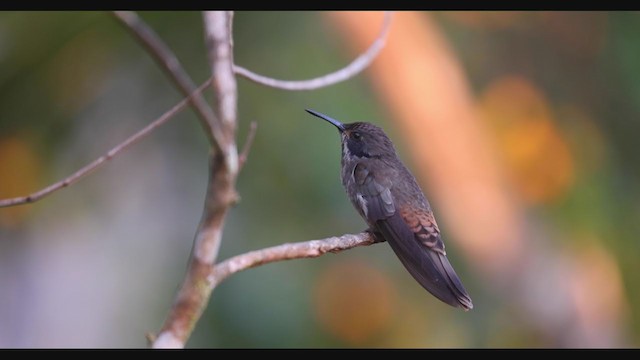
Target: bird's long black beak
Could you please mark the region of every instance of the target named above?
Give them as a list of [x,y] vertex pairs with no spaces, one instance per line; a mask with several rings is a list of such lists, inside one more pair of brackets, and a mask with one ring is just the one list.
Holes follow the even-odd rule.
[[338,128],[339,131],[342,132],[345,130],[344,124],[339,121],[321,113],[309,109],[305,109],[307,112],[315,116],[325,120],[329,122]]

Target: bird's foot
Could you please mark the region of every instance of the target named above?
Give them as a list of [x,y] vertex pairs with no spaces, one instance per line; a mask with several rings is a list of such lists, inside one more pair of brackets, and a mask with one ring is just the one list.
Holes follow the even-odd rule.
[[382,234],[376,231],[369,228],[362,231],[371,234],[374,239],[374,243],[379,243],[384,242],[386,241],[382,235]]

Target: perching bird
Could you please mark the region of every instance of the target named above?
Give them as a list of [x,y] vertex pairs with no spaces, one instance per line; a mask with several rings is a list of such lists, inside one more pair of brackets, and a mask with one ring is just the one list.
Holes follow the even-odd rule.
[[326,115],[307,109],[309,113],[325,120],[337,127],[341,136],[342,149],[341,172],[342,182],[353,205],[369,225],[369,229],[379,241],[387,241],[395,253],[412,276],[430,293],[447,304],[468,310],[473,308],[472,301],[446,256],[445,247],[429,203],[417,183],[415,178],[399,159],[391,141],[381,128],[367,122],[359,122],[344,124]]

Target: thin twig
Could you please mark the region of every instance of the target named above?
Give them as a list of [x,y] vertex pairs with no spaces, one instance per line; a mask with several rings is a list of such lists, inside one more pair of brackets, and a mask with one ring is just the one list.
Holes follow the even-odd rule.
[[247,159],[256,134],[257,128],[257,122],[252,120],[243,148],[239,156],[239,168],[242,169]]
[[199,87],[191,94],[151,123],[110,150],[106,154],[102,156],[80,169],[70,176],[29,195],[18,197],[0,200],[0,207],[5,207],[18,205],[35,202],[58,190],[66,187],[78,181],[108,161],[112,159],[122,151],[138,141],[169,120],[188,105],[192,97],[206,89],[211,83],[213,79],[209,79]]
[[332,73],[319,77],[307,80],[293,81],[281,80],[275,79],[258,74],[238,65],[234,65],[234,72],[238,75],[242,76],[254,82],[267,86],[279,89],[295,91],[312,90],[332,85],[348,79],[356,75],[369,66],[384,46],[391,21],[391,16],[392,12],[388,11],[385,14],[382,28],[378,36],[371,46],[362,54],[345,67]]
[[364,232],[357,234],[348,234],[337,237],[332,237],[319,240],[312,240],[304,242],[291,243],[287,243],[272,247],[254,251],[235,256],[219,263],[214,268],[209,278],[210,283],[216,286],[231,275],[250,268],[274,262],[294,259],[313,258],[323,255],[329,252],[336,253],[359,246],[367,246],[375,243],[374,237],[368,232]]
[[[181,93],[186,96],[194,91],[195,85],[192,80],[184,69],[175,55],[171,50],[162,40],[135,12],[129,11],[112,11],[113,16],[122,23],[147,50],[175,84]],[[213,128],[217,123],[215,116],[211,108],[202,95],[198,93],[191,101],[193,108],[200,119],[206,135],[214,145],[220,143],[220,139],[214,139],[220,132]]]

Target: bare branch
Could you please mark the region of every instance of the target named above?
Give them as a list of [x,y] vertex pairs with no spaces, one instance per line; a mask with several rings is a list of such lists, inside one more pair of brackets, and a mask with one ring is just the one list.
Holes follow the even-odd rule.
[[389,27],[390,13],[386,14],[383,29],[380,36],[366,52],[344,69],[321,78],[303,82],[283,82],[254,74],[233,64],[232,21],[233,13],[220,11],[204,12],[205,37],[213,76],[214,100],[218,124],[212,127],[214,132],[220,130],[220,151],[213,152],[210,157],[210,175],[202,218],[196,234],[187,272],[160,332],[152,344],[153,348],[184,347],[209,300],[212,291],[218,283],[230,275],[241,270],[275,261],[319,256],[330,251],[336,252],[360,245],[367,245],[376,241],[368,234],[349,235],[304,243],[286,244],[238,256],[215,266],[222,235],[224,222],[229,208],[237,201],[238,196],[235,189],[236,178],[241,165],[246,159],[253,137],[254,128],[250,132],[242,154],[238,156],[235,139],[237,123],[237,87],[235,74],[242,74],[265,85],[292,90],[308,90],[333,84],[353,76],[369,65],[382,48]]
[[384,46],[391,21],[391,16],[392,12],[388,11],[385,14],[382,28],[378,36],[371,46],[366,51],[345,67],[332,73],[319,77],[307,80],[296,81],[278,80],[255,73],[238,65],[234,65],[234,72],[238,75],[242,76],[254,82],[267,86],[280,89],[294,91],[314,90],[320,88],[329,86],[346,80],[358,74],[370,65]]
[[134,12],[120,11],[114,11],[114,16],[133,33],[136,37],[148,50],[170,76],[183,94],[187,97],[167,112],[144,128],[105,154],[66,178],[45,188],[26,196],[4,199],[0,200],[0,207],[12,206],[34,202],[60,189],[71,185],[98,168],[103,164],[110,160],[120,152],[139,140],[169,120],[189,103],[193,105],[200,118],[206,133],[215,148],[219,148],[220,140],[215,138],[221,131],[214,131],[213,126],[218,123],[213,112],[200,93],[213,82],[209,79],[197,89],[191,79],[181,66],[178,60],[172,52],[153,31]]
[[[113,16],[122,23],[147,50],[161,67],[166,72],[182,94],[186,96],[194,91],[195,85],[192,80],[186,72],[175,55],[171,50],[162,40],[135,12],[129,11],[112,11]],[[215,136],[220,132],[213,129],[217,121],[211,108],[199,92],[191,101],[192,106],[199,117],[206,134],[210,139],[213,144],[220,143],[220,139],[215,139]]]
[[[232,28],[231,30],[233,14],[232,12],[222,12],[210,11],[204,13],[206,39],[211,70],[215,80],[212,85],[215,92],[214,102],[216,103],[218,114],[222,125],[227,146],[235,147],[235,135],[237,116],[237,87],[236,80],[233,70],[233,61]],[[229,149],[225,149],[227,158],[238,154],[234,147]],[[238,159],[228,159],[232,162],[236,162]],[[229,163],[228,166],[232,166],[236,164]],[[230,169],[235,172],[237,169]]]
[[66,187],[78,181],[108,161],[112,159],[121,152],[147,135],[169,120],[188,105],[192,97],[199,94],[211,84],[212,79],[209,79],[191,94],[151,123],[127,139],[110,150],[104,155],[85,166],[70,176],[29,195],[25,196],[0,200],[0,207],[5,207],[18,205],[35,202],[56,191]]
[[238,196],[235,189],[236,179],[239,167],[237,149],[235,140],[237,109],[237,86],[233,68],[231,28],[233,13],[221,11],[204,12],[205,36],[213,77],[214,102],[216,106],[218,123],[213,128],[221,140],[219,144],[221,151],[215,151],[210,156],[209,170],[210,174],[202,218],[196,234],[187,272],[171,309],[156,340],[151,346],[156,347],[183,347],[189,337],[207,304],[213,287],[209,284],[207,279],[213,268],[221,241],[224,223],[228,210],[237,200]]
[[236,79],[232,70],[233,58],[232,35],[232,22],[233,12],[215,11],[208,11],[204,13],[205,34],[213,76],[214,102],[216,106],[219,127],[222,132],[221,153],[213,155],[210,165],[210,173],[209,186],[203,219],[211,218],[211,224],[218,228],[200,228],[199,233],[207,234],[212,233],[216,236],[197,236],[194,255],[200,260],[212,265],[215,261],[218,251],[224,218],[229,207],[235,203],[238,197],[235,190],[235,183],[238,170],[238,154],[235,139],[237,116],[237,88]]
[[224,280],[231,275],[244,270],[274,262],[294,259],[313,258],[326,254],[327,252],[336,253],[359,246],[367,246],[375,243],[375,238],[368,232],[363,232],[358,234],[350,234],[318,240],[312,240],[304,242],[292,243],[288,243],[235,256],[217,264],[214,268],[209,278],[210,283],[215,287]]
[[253,120],[250,124],[249,132],[248,133],[242,150],[239,157],[239,168],[242,169],[247,159],[256,134],[257,128],[257,122]]
[[[329,252],[336,253],[360,246],[367,246],[376,243],[375,239],[368,231],[357,234],[350,234],[318,240],[294,243],[288,243],[235,256],[219,263],[206,275],[206,287],[212,290],[231,275],[244,270],[274,262],[288,260],[319,257]],[[187,338],[180,338],[174,333],[165,331],[158,335],[153,342],[153,348],[179,348],[184,347]],[[202,287],[205,283],[200,283]]]

